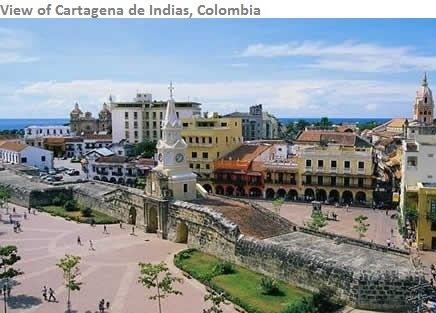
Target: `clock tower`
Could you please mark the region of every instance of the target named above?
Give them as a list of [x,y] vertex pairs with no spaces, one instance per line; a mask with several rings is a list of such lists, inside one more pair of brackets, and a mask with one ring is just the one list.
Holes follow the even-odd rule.
[[191,200],[196,198],[196,176],[187,165],[186,158],[187,144],[181,136],[182,124],[178,117],[175,109],[175,105],[173,97],[173,86],[171,81],[169,88],[170,96],[167,104],[165,116],[161,126],[162,132],[162,139],[159,140],[156,147],[157,151],[158,164],[151,172],[146,187],[146,193],[153,196],[160,197],[166,194],[178,200]]

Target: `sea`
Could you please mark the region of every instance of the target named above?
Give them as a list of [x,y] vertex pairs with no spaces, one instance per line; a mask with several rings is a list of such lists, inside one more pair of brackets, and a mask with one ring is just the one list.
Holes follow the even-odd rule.
[[35,125],[38,126],[43,126],[62,125],[68,123],[69,123],[69,119],[63,119],[59,118],[55,119],[46,119],[42,118],[36,119],[1,119],[0,117],[0,131],[4,130],[23,129],[29,126]]
[[[59,118],[53,119],[46,119],[42,118],[36,119],[0,119],[0,131],[4,130],[23,129],[29,126],[34,125],[40,126],[61,125],[69,123],[69,119],[63,119]],[[333,124],[350,123],[357,123],[362,124],[373,121],[378,124],[382,124],[390,120],[390,118],[328,118]],[[310,123],[314,123],[320,121],[320,118],[311,118],[279,118],[277,119],[285,125],[291,122],[298,122],[298,120],[302,119]]]

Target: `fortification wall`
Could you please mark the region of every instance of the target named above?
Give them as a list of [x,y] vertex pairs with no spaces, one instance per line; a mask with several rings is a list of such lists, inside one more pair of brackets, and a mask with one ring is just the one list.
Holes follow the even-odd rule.
[[188,231],[187,243],[189,247],[195,248],[205,252],[231,261],[236,261],[232,258],[235,252],[235,245],[240,233],[238,226],[227,219],[223,215],[208,208],[194,204],[181,201],[174,201],[170,206],[168,222],[168,239],[174,241],[177,237],[178,226],[181,222],[186,224]]

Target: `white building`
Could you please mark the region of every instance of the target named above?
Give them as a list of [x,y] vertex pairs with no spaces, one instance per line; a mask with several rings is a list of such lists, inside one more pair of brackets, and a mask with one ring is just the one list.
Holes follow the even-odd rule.
[[421,182],[428,183],[436,183],[436,135],[417,135],[414,140],[403,140],[402,149],[403,152],[401,166],[402,178],[401,185],[400,206],[403,211],[407,199],[405,199],[406,191],[412,188],[416,188],[417,183]]
[[27,139],[31,139],[49,137],[61,137],[70,136],[70,127],[68,126],[55,125],[53,126],[30,126],[26,128],[25,129],[24,138]]
[[[129,143],[137,143],[146,139],[156,141],[162,138],[161,124],[164,119],[167,103],[164,101],[152,101],[152,94],[137,94],[136,98],[131,102],[111,102],[110,104],[112,115],[112,130],[113,142],[119,142],[124,139]],[[200,103],[192,102],[176,102],[175,105],[177,117],[180,119],[191,118],[195,116],[199,116],[201,113]]]
[[30,146],[14,142],[4,142],[0,147],[0,158],[1,162],[15,164],[19,164],[36,167],[41,170],[44,170],[53,168],[53,153],[54,152],[37,147]]

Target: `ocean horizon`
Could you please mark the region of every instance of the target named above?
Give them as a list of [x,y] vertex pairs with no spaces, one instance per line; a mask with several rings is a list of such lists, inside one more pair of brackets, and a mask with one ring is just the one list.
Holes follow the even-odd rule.
[[[69,123],[69,119],[59,118],[29,118],[25,119],[7,118],[0,118],[0,131],[4,130],[23,129],[29,126],[35,125],[40,126],[63,125]],[[392,118],[350,118],[345,117],[341,118],[328,118],[333,124],[350,123],[357,123],[361,124],[373,121],[378,124],[382,124],[390,120]],[[277,119],[285,125],[291,122],[296,122],[301,119],[302,119],[310,123],[314,123],[320,121],[321,118],[306,117],[308,118],[279,118]]]

